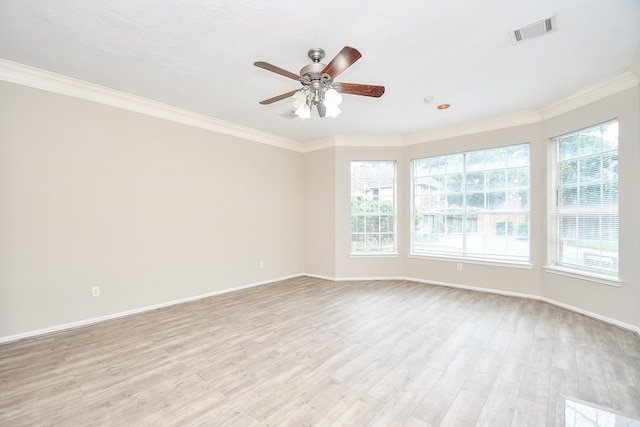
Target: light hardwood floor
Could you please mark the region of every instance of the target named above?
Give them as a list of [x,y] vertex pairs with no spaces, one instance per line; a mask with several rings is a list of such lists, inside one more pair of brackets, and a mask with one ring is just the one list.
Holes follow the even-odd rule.
[[187,303],[90,326],[0,346],[0,425],[20,426],[169,425],[252,426],[556,426],[563,418],[563,395],[609,407],[627,415],[640,419],[640,338],[633,333],[542,302],[403,281],[332,282],[303,276],[269,285]]

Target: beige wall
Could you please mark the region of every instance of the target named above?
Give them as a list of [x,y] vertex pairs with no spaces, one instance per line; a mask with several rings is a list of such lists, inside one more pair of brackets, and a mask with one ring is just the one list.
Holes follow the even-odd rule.
[[[0,340],[65,325],[304,273],[337,279],[399,277],[533,296],[562,304],[640,329],[640,205],[638,194],[640,179],[640,95],[637,87],[539,123],[401,147],[338,146],[303,154],[82,100],[6,83],[0,83]],[[415,158],[527,142],[531,144],[531,267],[523,268],[464,263],[460,272],[453,261],[409,257],[410,161]],[[621,287],[613,287],[549,273],[542,269],[547,261],[546,239],[547,161],[549,138],[617,117],[620,121]],[[398,164],[398,257],[376,258],[350,257],[349,161],[354,160],[396,160]],[[102,296],[91,298],[92,286],[101,286]]]
[[305,273],[328,278],[336,277],[334,252],[336,235],[335,230],[335,215],[336,217],[334,190],[336,183],[334,175],[335,173],[334,148],[329,148],[304,154],[305,195],[304,202],[304,222],[305,226],[304,241],[304,269]]
[[[620,252],[619,267],[619,276],[622,282],[621,287],[614,287],[544,272],[542,279],[542,295],[553,300],[573,306],[636,326],[640,329],[640,95],[638,86],[557,117],[544,121],[542,125],[543,139],[546,147],[550,148],[549,139],[583,128],[617,118],[619,122],[619,209],[620,232],[619,247]],[[545,222],[545,228],[550,226]]]
[[[82,100],[0,82],[0,320],[0,337],[21,334],[298,274],[303,272],[302,224],[304,176],[302,154]],[[101,286],[101,297],[91,298],[92,286]]]
[[[409,146],[404,150],[407,164],[404,181],[410,182],[410,161],[417,158],[525,143],[530,143],[531,175],[531,193],[530,240],[531,268],[516,268],[482,264],[463,263],[462,271],[456,269],[457,260],[446,261],[437,259],[409,258],[405,260],[404,276],[417,279],[484,288],[506,292],[540,295],[540,279],[542,260],[541,247],[543,243],[542,220],[543,214],[541,203],[544,191],[542,187],[544,170],[540,165],[543,159],[540,137],[540,125],[533,124],[454,138]],[[406,243],[409,251],[409,227],[405,226],[403,230]],[[404,201],[407,212],[410,212],[410,201],[408,196]]]
[[[325,187],[325,191],[333,191],[332,195],[307,192],[307,197],[334,198],[335,215],[315,218],[314,228],[322,224],[334,246],[314,255],[325,254],[328,260],[335,256],[335,273],[332,277],[339,279],[401,277],[428,282],[529,296],[555,303],[636,329],[640,330],[640,223],[640,204],[638,190],[640,183],[640,94],[637,86],[589,105],[538,123],[479,133],[396,148],[366,147],[335,147],[334,170],[327,163],[328,157],[323,158],[324,179],[331,180],[335,173],[335,188]],[[408,186],[411,160],[416,158],[530,142],[531,162],[531,219],[530,230],[531,260],[529,268],[519,268],[487,263],[463,263],[462,272],[456,269],[457,260],[409,256],[410,240],[409,220],[410,206],[410,194]],[[546,232],[548,227],[547,201],[549,192],[547,178],[550,138],[616,118],[620,121],[620,275],[622,282],[620,288],[546,272],[543,267],[548,263]],[[396,160],[398,164],[398,258],[361,258],[349,256],[350,205],[349,200],[349,164],[350,160]],[[306,273],[319,274],[309,264],[305,264]]]
[[[396,161],[397,175],[398,218],[404,218],[404,212],[402,202],[406,187],[402,181],[404,166],[403,157],[403,151],[401,147],[373,147],[369,148],[351,147],[335,147],[335,179],[336,183],[334,191],[335,197],[335,240],[336,278],[370,278],[402,276],[402,260],[407,253],[403,249],[404,243],[403,238],[398,238],[398,252],[403,256],[381,257],[351,256],[351,208],[350,167],[351,161],[368,160],[391,160]],[[398,225],[398,232],[403,225],[402,221]]]

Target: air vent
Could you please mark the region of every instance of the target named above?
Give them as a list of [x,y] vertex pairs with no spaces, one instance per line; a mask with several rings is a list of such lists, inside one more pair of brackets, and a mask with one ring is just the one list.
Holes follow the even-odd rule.
[[540,36],[551,31],[556,30],[556,24],[555,15],[526,25],[512,31],[511,32],[512,43],[517,44],[535,37]]
[[281,116],[286,118],[289,119],[293,119],[297,117],[294,110],[290,110],[284,113],[280,114]]

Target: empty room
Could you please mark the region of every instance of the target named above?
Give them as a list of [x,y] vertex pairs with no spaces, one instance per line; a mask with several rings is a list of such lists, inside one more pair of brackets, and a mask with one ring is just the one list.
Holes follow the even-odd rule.
[[640,426],[640,4],[637,0],[399,1],[343,2],[246,1],[4,0],[0,2],[0,426],[499,426],[600,427]]

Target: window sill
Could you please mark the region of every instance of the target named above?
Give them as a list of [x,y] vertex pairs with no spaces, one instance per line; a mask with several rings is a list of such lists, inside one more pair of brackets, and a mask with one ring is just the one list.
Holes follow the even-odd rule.
[[532,269],[533,265],[529,262],[492,260],[485,259],[452,257],[432,255],[409,254],[409,258],[418,259],[445,261],[468,264],[472,264],[493,266],[502,267],[522,269]]
[[399,253],[350,253],[350,257],[353,258],[395,258],[399,257]]
[[615,287],[621,287],[621,282],[618,277],[593,273],[551,265],[543,266],[544,270],[549,273],[575,278],[583,280],[602,284]]

